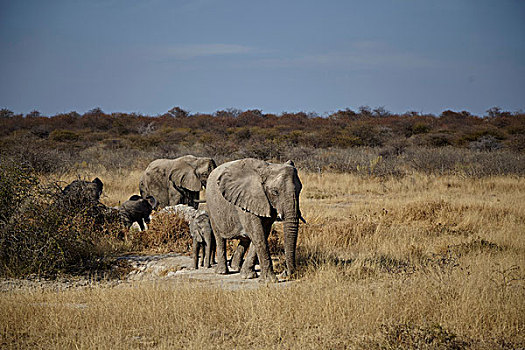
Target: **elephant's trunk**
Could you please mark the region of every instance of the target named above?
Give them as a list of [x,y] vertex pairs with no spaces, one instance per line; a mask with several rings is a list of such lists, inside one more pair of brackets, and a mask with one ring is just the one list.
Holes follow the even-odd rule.
[[292,209],[285,213],[283,223],[284,239],[285,257],[286,259],[287,275],[291,276],[295,270],[295,257],[297,240],[299,221],[299,213],[297,200],[294,199],[294,205]]

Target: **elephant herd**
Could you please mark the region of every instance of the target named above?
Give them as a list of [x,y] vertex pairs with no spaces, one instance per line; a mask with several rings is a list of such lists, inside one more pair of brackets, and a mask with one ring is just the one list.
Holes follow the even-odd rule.
[[[229,273],[226,255],[226,239],[238,239],[239,243],[230,263],[231,270],[239,270],[242,278],[256,278],[255,265],[258,259],[260,267],[260,280],[274,282],[278,280],[273,268],[268,243],[268,239],[273,223],[277,220],[283,221],[286,269],[282,274],[282,278],[292,275],[295,269],[295,258],[299,221],[303,220],[299,206],[299,196],[302,186],[294,163],[290,161],[283,164],[275,164],[252,158],[241,159],[225,163],[217,167],[213,159],[188,155],[175,159],[157,159],[150,163],[142,175],[139,185],[140,195],[134,195],[118,208],[121,220],[128,228],[134,222],[138,223],[141,230],[145,229],[143,221],[149,224],[149,217],[154,209],[177,210],[190,207],[185,214],[190,213],[190,230],[193,240],[194,268],[198,267],[199,248],[204,251],[202,264],[209,268],[213,260],[213,253],[216,248],[217,261],[216,272],[220,274]],[[87,184],[98,201],[102,189],[102,183],[98,178]],[[206,188],[206,200],[199,199],[200,190]],[[197,210],[199,204],[206,201],[206,210]],[[75,182],[65,188],[64,192],[70,191]]]

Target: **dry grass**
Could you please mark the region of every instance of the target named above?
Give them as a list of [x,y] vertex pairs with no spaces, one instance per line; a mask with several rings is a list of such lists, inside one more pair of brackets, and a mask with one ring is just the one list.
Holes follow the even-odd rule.
[[[197,284],[168,282],[134,284],[115,288],[99,287],[61,291],[29,291],[4,293],[0,301],[0,348],[98,348],[102,349],[155,348],[255,348],[406,349],[517,348],[525,346],[525,179],[515,177],[498,177],[475,179],[456,177],[440,177],[416,174],[399,179],[373,179],[341,174],[303,174],[302,211],[309,224],[300,228],[298,280],[285,287],[278,285],[263,286],[256,290],[225,291]],[[137,174],[124,172],[100,177],[105,183],[106,203],[112,205],[136,192]]]

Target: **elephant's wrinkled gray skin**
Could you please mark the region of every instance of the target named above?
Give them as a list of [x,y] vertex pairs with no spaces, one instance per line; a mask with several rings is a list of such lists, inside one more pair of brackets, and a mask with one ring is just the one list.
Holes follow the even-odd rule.
[[85,200],[93,202],[98,202],[102,193],[103,189],[103,184],[101,180],[97,176],[93,181],[77,180],[74,181],[65,187],[62,192],[65,198],[74,201]]
[[194,218],[191,220],[190,227],[190,231],[193,241],[192,255],[194,260],[194,268],[198,269],[199,252],[202,247],[202,256],[201,265],[210,268],[212,263],[215,263],[215,240],[210,222],[209,215],[204,211],[198,211]]
[[150,196],[143,198],[137,195],[132,195],[130,199],[124,202],[119,209],[119,215],[123,224],[128,228],[135,222],[137,222],[142,232],[145,230],[144,222],[149,224],[150,220],[149,218],[154,208],[156,207],[157,203],[156,199],[152,196]]
[[201,188],[206,186],[207,179],[211,171],[216,168],[215,161],[210,158],[189,155],[174,159],[158,159],[150,163],[141,177],[139,188],[142,197],[151,196],[156,197],[160,209],[169,206],[174,206],[178,204],[186,204],[197,208],[198,204],[197,202]]
[[217,257],[218,263],[216,272],[222,274],[228,273],[225,245],[226,239],[235,238],[241,239],[241,243],[250,241],[252,246],[244,263],[241,268],[241,277],[250,278],[256,277],[254,269],[255,259],[258,258],[261,269],[261,279],[268,281],[277,281],[271,261],[267,239],[273,224],[278,216],[283,219],[284,231],[284,244],[286,260],[286,275],[290,276],[295,271],[295,257],[298,227],[301,216],[299,205],[299,196],[302,186],[293,162],[289,161],[284,164],[272,164],[260,160],[248,158],[223,164],[214,170],[210,175],[208,180],[206,197],[209,214],[217,245]]

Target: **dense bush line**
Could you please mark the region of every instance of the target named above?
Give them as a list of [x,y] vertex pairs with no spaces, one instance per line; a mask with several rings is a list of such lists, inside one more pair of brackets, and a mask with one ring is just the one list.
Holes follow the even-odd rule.
[[215,158],[218,162],[246,157],[280,160],[290,158],[297,160],[299,166],[312,170],[332,169],[338,171],[372,174],[400,174],[413,170],[437,173],[463,172],[468,175],[523,174],[520,158],[525,149],[525,114],[504,112],[496,108],[490,109],[486,117],[478,117],[466,112],[445,111],[439,116],[411,112],[400,115],[390,113],[381,108],[373,110],[364,106],[357,112],[348,109],[335,112],[325,117],[304,113],[265,114],[257,110],[240,111],[236,110],[217,111],[213,114],[191,114],[177,107],[160,116],[148,116],[119,113],[107,114],[97,108],[82,115],[75,112],[45,117],[36,112],[23,116],[4,110],[0,111],[0,118],[3,127],[0,131],[0,153],[2,157],[27,162],[39,173],[56,173],[95,163],[110,169],[140,167],[157,157],[174,157],[188,153]]

